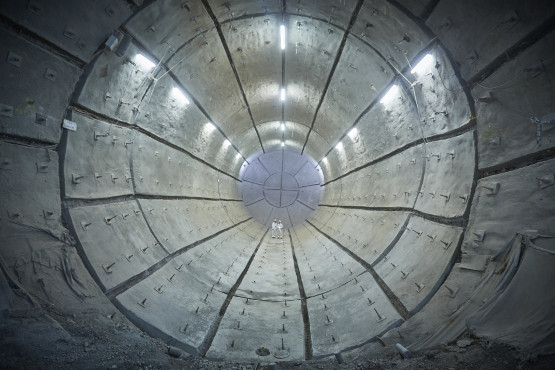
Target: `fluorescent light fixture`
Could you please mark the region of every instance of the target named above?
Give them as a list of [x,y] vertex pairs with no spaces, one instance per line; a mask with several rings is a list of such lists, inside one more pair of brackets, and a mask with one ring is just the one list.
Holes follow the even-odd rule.
[[433,56],[430,54],[426,54],[420,61],[411,71],[412,74],[425,74],[430,72],[433,64],[434,60]]
[[156,64],[152,61],[140,53],[135,55],[134,60],[134,61],[138,67],[142,70],[146,72],[149,71],[154,68]]
[[379,102],[385,105],[394,99],[398,94],[399,89],[397,85],[393,85],[388,91],[382,98]]
[[335,148],[340,151],[343,150],[343,146],[342,142],[339,142],[336,146]]
[[285,124],[283,123],[281,123],[281,131],[284,131],[285,129]]
[[283,101],[285,100],[286,93],[285,88],[281,88],[280,97],[282,102]]
[[353,128],[348,132],[348,136],[353,140],[355,139],[358,134],[358,131],[356,127]]
[[285,48],[285,27],[286,26],[282,25],[280,27],[280,32],[281,46],[281,50],[284,50]]
[[187,99],[185,95],[178,87],[174,87],[171,92],[171,96],[175,99],[188,105],[190,103],[188,99]]
[[281,142],[281,146],[284,147],[285,145],[285,143],[283,142]]

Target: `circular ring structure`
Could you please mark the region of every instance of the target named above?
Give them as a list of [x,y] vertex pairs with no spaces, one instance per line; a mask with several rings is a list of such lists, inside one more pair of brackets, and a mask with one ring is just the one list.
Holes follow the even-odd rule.
[[322,194],[323,175],[317,163],[310,157],[285,149],[260,154],[250,157],[241,172],[241,191],[244,204],[253,218],[264,225],[270,225],[274,219],[282,221],[284,227],[288,228],[303,223],[316,209],[320,201]]

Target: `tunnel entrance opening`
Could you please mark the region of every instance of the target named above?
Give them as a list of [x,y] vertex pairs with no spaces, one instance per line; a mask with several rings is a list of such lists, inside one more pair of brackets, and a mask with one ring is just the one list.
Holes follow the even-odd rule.
[[285,149],[257,154],[248,159],[241,171],[240,176],[242,182],[239,186],[244,204],[251,216],[260,223],[269,226],[274,219],[281,220],[285,228],[300,225],[316,210],[322,196],[323,175],[316,161],[309,156]]

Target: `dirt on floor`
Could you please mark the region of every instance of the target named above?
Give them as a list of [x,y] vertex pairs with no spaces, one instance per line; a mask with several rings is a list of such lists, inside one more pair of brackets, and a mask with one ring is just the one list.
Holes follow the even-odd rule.
[[407,360],[392,348],[372,356],[367,353],[350,353],[341,365],[334,356],[319,360],[272,363],[272,356],[261,357],[259,363],[245,362],[211,361],[179,351],[170,356],[167,344],[150,337],[138,329],[118,312],[99,313],[91,312],[68,316],[52,309],[47,312],[38,312],[32,317],[3,317],[0,321],[0,368],[7,369],[193,369],[213,370],[220,369],[252,370],[261,369],[358,369],[526,369],[555,369],[555,356],[530,358],[513,348],[469,337],[461,338],[455,343],[421,353],[413,353]]

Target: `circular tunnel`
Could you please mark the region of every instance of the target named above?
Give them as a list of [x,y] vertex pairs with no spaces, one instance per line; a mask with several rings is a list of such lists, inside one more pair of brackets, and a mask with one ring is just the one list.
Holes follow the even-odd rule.
[[[551,2],[473,1],[471,6],[451,1],[226,1],[99,1],[91,9],[78,2],[5,2],[0,6],[4,79],[9,87],[0,93],[0,179],[6,192],[2,197],[2,268],[6,298],[16,284],[29,293],[26,304],[7,299],[0,306],[11,312],[32,301],[34,310],[48,302],[63,312],[81,312],[87,307],[114,307],[136,327],[174,347],[211,360],[279,362],[326,359],[338,354],[374,356],[399,343],[415,352],[458,340],[464,335],[498,341],[532,354],[553,354],[553,291],[546,282],[554,281],[554,171],[554,8]],[[283,221],[283,230],[271,230],[273,220]]]

